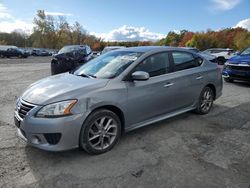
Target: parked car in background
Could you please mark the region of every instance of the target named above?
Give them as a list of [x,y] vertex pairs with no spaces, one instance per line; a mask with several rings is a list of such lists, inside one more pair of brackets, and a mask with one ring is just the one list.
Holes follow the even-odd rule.
[[5,58],[3,57],[9,58],[11,57],[26,58],[29,56],[29,53],[28,53],[23,50],[18,48],[19,47],[14,46],[6,47],[7,46],[0,48],[0,57]]
[[31,56],[31,54],[32,50],[30,48],[26,48],[22,47],[23,48],[18,48],[21,50],[26,53],[30,56]]
[[108,46],[106,47],[105,47],[101,53],[102,54],[107,53],[107,52],[119,49],[126,48],[125,46]]
[[41,49],[33,49],[31,53],[31,55],[36,56],[51,56],[52,54],[49,50]]
[[[152,46],[147,47],[137,47],[120,49],[102,55],[90,61],[83,65],[78,69],[69,73],[60,74],[43,79],[31,85],[21,96],[17,101],[15,111],[15,123],[17,127],[18,135],[31,145],[38,148],[51,151],[57,151],[66,150],[79,147],[92,154],[100,154],[109,151],[118,141],[122,133],[166,119],[188,111],[194,110],[199,114],[208,114],[213,105],[213,101],[222,95],[222,79],[220,71],[217,66],[196,53],[178,48],[171,48]],[[75,49],[75,46],[66,46],[58,53],[68,52],[71,48]]]
[[41,49],[41,56],[51,56],[52,54],[49,50]]
[[229,59],[235,55],[235,51],[233,49],[225,48],[210,48],[212,49],[208,49],[202,52],[206,53],[211,54],[217,57],[218,62],[219,64],[223,64]]
[[34,49],[31,51],[31,55],[34,56],[40,56],[41,54],[41,50],[39,49]]
[[223,77],[226,82],[232,82],[235,80],[241,80],[250,82],[250,46],[243,51],[235,56],[229,59],[225,64],[222,74]]
[[9,45],[0,45],[0,51],[5,51],[10,48],[17,48],[17,46]]
[[54,49],[50,49],[49,52],[51,56],[56,55],[58,52],[58,50]]
[[91,48],[87,45],[69,45],[71,46],[66,46],[61,49],[57,54],[53,56],[53,58],[51,62],[51,73],[52,75],[61,73],[71,71],[82,65],[88,61],[93,58],[93,54]]

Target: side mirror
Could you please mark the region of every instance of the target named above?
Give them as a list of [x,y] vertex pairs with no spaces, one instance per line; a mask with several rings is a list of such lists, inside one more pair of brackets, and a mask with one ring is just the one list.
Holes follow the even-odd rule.
[[133,73],[132,74],[132,78],[133,80],[142,81],[148,80],[150,76],[149,75],[147,72],[141,71],[137,71]]

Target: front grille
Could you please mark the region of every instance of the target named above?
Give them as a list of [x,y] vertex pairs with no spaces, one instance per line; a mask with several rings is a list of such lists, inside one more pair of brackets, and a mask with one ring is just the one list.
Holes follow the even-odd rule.
[[60,140],[61,136],[61,133],[47,133],[45,134],[44,135],[44,136],[48,143],[52,145],[56,145]]
[[244,71],[250,71],[250,66],[234,66],[230,65],[229,67],[231,70]]
[[23,101],[20,101],[17,108],[18,112],[18,115],[23,119],[30,110],[35,107],[34,105]]
[[245,76],[234,74],[230,74],[230,77],[234,78],[238,78],[244,80],[250,80],[250,78]]

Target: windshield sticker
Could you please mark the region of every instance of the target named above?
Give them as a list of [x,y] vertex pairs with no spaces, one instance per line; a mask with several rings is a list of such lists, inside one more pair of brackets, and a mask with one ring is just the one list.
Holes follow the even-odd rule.
[[124,55],[126,56],[122,56],[121,59],[121,60],[134,61],[139,57],[136,56],[131,56],[133,55],[128,56],[130,55]]

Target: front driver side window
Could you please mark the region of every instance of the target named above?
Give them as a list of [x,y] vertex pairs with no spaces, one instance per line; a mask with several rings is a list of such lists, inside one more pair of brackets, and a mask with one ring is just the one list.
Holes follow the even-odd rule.
[[167,52],[163,52],[165,53],[159,53],[151,56],[147,58],[138,65],[135,69],[135,71],[143,71],[149,73],[150,77],[152,77],[168,73],[170,69],[169,57]]

